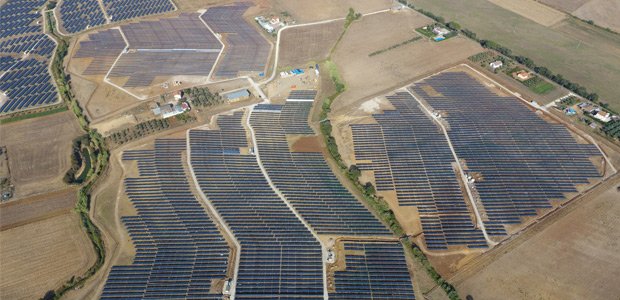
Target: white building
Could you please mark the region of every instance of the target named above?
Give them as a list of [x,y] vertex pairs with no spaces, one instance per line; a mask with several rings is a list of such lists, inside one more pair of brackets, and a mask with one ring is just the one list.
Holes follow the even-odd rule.
[[498,61],[491,62],[489,65],[493,70],[497,70],[496,69],[501,67],[503,66],[503,62],[498,60]]
[[611,121],[611,114],[607,112],[600,110],[595,114],[594,113],[594,118],[595,118],[605,123]]

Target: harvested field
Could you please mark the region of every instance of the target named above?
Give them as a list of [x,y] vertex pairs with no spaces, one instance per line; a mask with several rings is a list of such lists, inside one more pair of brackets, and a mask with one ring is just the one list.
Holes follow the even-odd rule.
[[2,231],[0,235],[0,261],[2,261],[2,272],[0,272],[0,299],[39,299],[48,291],[56,288],[74,276],[79,276],[91,266],[95,259],[95,254],[87,235],[83,232],[78,215],[72,211],[67,213],[30,224]]
[[278,63],[280,67],[294,67],[312,61],[320,61],[327,57],[330,50],[334,45],[344,28],[344,21],[337,21],[318,25],[292,28],[282,31],[281,36],[279,61]]
[[403,10],[396,13],[387,12],[364,17],[359,21],[353,23],[337,47],[333,55],[333,61],[338,67],[347,87],[346,91],[335,100],[332,106],[333,115],[347,114],[351,108],[356,108],[371,96],[384,93],[398,87],[403,86],[414,79],[452,65],[482,50],[476,43],[462,37],[455,37],[439,43],[424,39],[390,50],[379,55],[369,57],[370,53],[410,39],[418,35],[414,29],[431,23],[430,19],[410,10]]
[[566,14],[550,7],[539,3],[533,0],[488,0],[488,1],[522,16],[544,26],[551,26],[561,21],[566,18]]
[[59,189],[66,186],[62,179],[65,173],[69,168],[71,163],[70,159],[71,153],[72,140],[83,133],[72,112],[68,111],[41,117],[5,124],[0,132],[0,141],[6,146],[12,182],[16,185],[15,194],[15,199],[23,198],[29,196]]
[[372,0],[368,1],[346,0],[335,1],[325,0],[317,0],[313,1],[301,0],[273,0],[273,9],[277,11],[287,12],[299,23],[304,23],[339,18],[344,18],[347,14],[349,8],[353,8],[356,12],[364,13],[368,13],[381,10],[388,9],[392,6],[393,2],[388,0]]
[[512,49],[515,54],[527,56],[539,64],[547,67],[554,72],[599,94],[601,100],[609,102],[611,108],[619,110],[620,106],[619,89],[617,84],[620,80],[620,36],[573,19],[569,18],[551,27],[545,27],[508,10],[484,0],[455,1],[445,0],[414,0],[414,5],[442,16],[448,20],[453,20],[460,23],[463,27],[475,31],[480,39],[490,39],[500,43]]
[[570,13],[591,0],[537,0],[540,2],[565,12]]
[[591,20],[601,27],[608,28],[616,32],[620,32],[620,2],[616,0],[591,0],[571,13],[574,15],[585,20]]
[[73,188],[54,192],[17,201],[13,201],[0,204],[0,230],[5,230],[48,218],[69,212],[75,205],[77,201],[77,191]]
[[606,190],[597,195],[589,197],[572,210],[526,240],[512,248],[498,253],[498,257],[473,275],[457,276],[458,280],[454,282],[462,296],[470,294],[476,299],[615,299],[620,293],[620,286],[611,282],[620,277],[620,230],[620,217],[620,204],[617,200],[620,196],[617,187],[620,182],[616,178],[615,183],[608,185]]

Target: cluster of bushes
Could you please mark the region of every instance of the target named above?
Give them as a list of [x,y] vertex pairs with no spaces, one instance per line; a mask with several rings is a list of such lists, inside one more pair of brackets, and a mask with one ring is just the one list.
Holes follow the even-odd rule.
[[212,93],[207,87],[201,88],[194,87],[194,88],[182,90],[192,105],[197,107],[212,106],[223,103],[226,100],[217,93]]
[[353,8],[349,8],[348,14],[347,15],[345,19],[344,27],[345,29],[349,27],[352,22],[361,18],[362,14],[360,13],[356,13]]
[[[64,182],[70,184],[82,184],[87,177],[87,175],[91,170],[91,155],[90,143],[88,135],[84,135],[73,140],[72,146],[71,165],[70,169],[68,170],[63,178]],[[76,174],[78,170],[80,170],[83,165],[85,166],[80,174]],[[98,153],[94,153],[95,155]]]
[[[598,100],[599,96],[593,92],[588,92],[586,88],[576,83],[574,83],[566,79],[560,74],[554,74],[552,71],[545,67],[536,65],[533,60],[527,57],[514,55],[510,49],[496,42],[489,40],[479,39],[475,32],[461,27],[460,32],[466,36],[479,42],[482,47],[494,50],[526,66],[542,76],[543,76],[583,97],[594,102]],[[445,23],[445,19],[443,17],[435,15],[431,12],[421,9],[416,8],[406,0],[399,0],[399,2],[431,18],[440,23],[444,24],[449,27],[451,22]]]
[[620,120],[614,120],[605,124],[601,129],[603,133],[604,133],[608,136],[614,139],[619,139],[620,141]]
[[152,120],[146,121],[138,124],[133,127],[123,129],[119,131],[115,132],[107,137],[107,139],[115,144],[120,145],[124,144],[135,139],[140,138],[153,133],[164,130],[170,127],[169,122],[165,119],[154,119]]

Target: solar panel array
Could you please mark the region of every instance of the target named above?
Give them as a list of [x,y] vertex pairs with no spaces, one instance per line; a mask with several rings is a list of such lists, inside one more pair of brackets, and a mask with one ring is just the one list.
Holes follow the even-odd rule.
[[324,294],[322,254],[320,244],[280,197],[275,193],[262,173],[254,155],[241,153],[240,149],[249,147],[245,129],[242,124],[243,112],[237,112],[232,115],[218,117],[218,130],[190,130],[191,163],[200,187],[231,230],[241,246],[236,292],[236,299],[322,299]]
[[82,75],[102,75],[106,74],[112,66],[114,62],[126,46],[126,44],[119,29],[109,29],[89,34],[87,40],[80,41],[79,48],[73,58],[93,58],[89,63]]
[[218,52],[222,47],[216,36],[209,30],[199,18],[199,14],[195,13],[184,13],[174,18],[166,18],[154,21],[143,21],[121,25],[122,30],[129,43],[130,49],[201,49],[199,50],[209,49]]
[[105,24],[106,20],[102,9],[97,0],[62,0],[59,9],[62,26],[68,33],[76,33],[87,29],[93,27]]
[[153,150],[136,150],[123,152],[123,160],[138,160],[139,177],[125,179],[125,192],[137,210],[137,215],[121,217],[137,251],[132,265],[113,265],[104,287],[101,299],[222,299],[222,290],[211,287],[213,280],[225,280],[230,252],[228,245],[216,226],[198,200],[193,196],[183,168],[181,152],[185,151],[186,140],[181,139],[158,139]]
[[374,171],[378,191],[395,191],[400,206],[415,206],[419,211],[426,247],[431,250],[443,250],[451,246],[466,246],[470,248],[483,248],[488,246],[481,230],[476,229],[457,179],[455,170],[452,165],[455,162],[448,144],[438,126],[433,123],[431,119],[422,112],[414,98],[408,92],[398,92],[386,97],[395,109],[372,115],[378,124],[352,124],[355,157],[361,170]]
[[102,0],[107,14],[113,22],[135,18],[150,15],[163,13],[175,10],[174,6],[170,0]]
[[0,104],[0,113],[9,113],[31,108],[39,107],[55,103],[58,99],[56,90],[47,67],[56,46],[52,39],[43,33],[42,18],[38,10],[44,5],[46,1],[7,0],[0,8],[0,72],[0,90],[8,99]]
[[318,234],[334,234],[360,236],[391,235],[390,231],[353,196],[341,184],[325,161],[321,152],[291,152],[287,139],[287,134],[294,134],[315,135],[308,125],[308,114],[313,103],[287,101],[285,105],[272,107],[268,104],[258,105],[252,113],[250,123],[255,133],[256,139],[256,147],[260,155],[261,162],[265,168],[270,179],[293,206]]
[[264,71],[271,48],[266,39],[252,26],[243,18],[243,13],[252,5],[248,3],[238,3],[234,5],[209,8],[202,16],[203,19],[215,33],[225,34],[226,49],[221,61],[218,65],[216,76],[227,77],[232,77],[237,76],[239,72],[246,71],[253,72],[251,71],[259,72]]
[[208,76],[219,53],[201,52],[189,52],[183,51],[181,52],[140,52],[126,53],[122,54],[110,72],[108,77],[130,77],[123,85],[125,87],[134,87],[147,86],[151,84],[156,76],[190,75],[199,76]]
[[335,272],[335,292],[329,294],[329,299],[384,299],[388,300],[397,299],[415,299],[413,287],[402,246],[397,242],[348,242],[344,243],[346,270]]
[[[128,44],[128,50],[122,53],[109,73],[110,78],[128,77],[122,85],[126,87],[143,87],[151,85],[157,76],[173,76],[177,75],[196,76],[208,76],[212,69],[222,48],[221,44],[214,35],[199,18],[197,13],[185,13],[176,17],[170,18],[163,18],[156,21],[142,21],[121,26],[121,31],[125,36]],[[85,72],[94,74],[99,73],[105,68],[100,65],[94,64],[100,60],[113,63],[116,59],[111,57],[126,45],[117,34],[105,33],[102,37],[94,36],[90,38],[96,40],[87,46],[84,56],[92,56],[96,58]],[[111,40],[115,43],[106,45],[109,50],[101,54],[91,50]]]
[[[516,98],[511,96],[507,97],[497,95],[469,75],[463,72],[444,72],[414,85],[410,88],[425,100],[436,110],[447,114],[446,120],[449,124],[449,137],[459,158],[465,161],[467,172],[480,174],[482,178],[476,181],[475,185],[488,219],[485,226],[490,235],[506,235],[504,225],[521,223],[522,217],[536,215],[538,209],[551,208],[550,200],[565,200],[565,193],[576,191],[575,185],[589,183],[589,179],[600,177],[598,170],[589,159],[600,154],[594,145],[577,143],[566,128],[562,124],[549,123],[528,108]],[[432,95],[426,92],[429,88],[435,90]]]

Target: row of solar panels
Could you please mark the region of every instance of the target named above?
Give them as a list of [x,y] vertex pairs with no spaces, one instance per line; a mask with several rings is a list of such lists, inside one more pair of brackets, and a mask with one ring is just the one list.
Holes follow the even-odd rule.
[[453,164],[454,159],[448,145],[438,127],[421,110],[416,104],[415,100],[408,92],[398,92],[385,98],[395,109],[372,115],[378,124],[351,124],[353,136],[355,159],[363,162],[357,166],[362,170],[375,171],[378,191],[395,191],[400,206],[414,206],[419,210],[426,248],[433,250],[444,250],[451,246],[466,246],[470,248],[483,248],[487,245],[481,230],[477,229],[462,193]]
[[213,283],[226,278],[228,268],[230,251],[227,243],[214,223],[198,200],[192,193],[183,166],[181,153],[185,150],[185,139],[161,139],[156,141],[154,150],[142,150],[126,151],[123,156],[123,160],[137,160],[140,176],[136,178],[125,178],[125,191],[137,211],[137,215],[121,217],[136,249],[136,254],[132,264],[125,266],[113,266],[103,290],[101,299],[154,299],[171,298],[194,299],[222,299],[222,289],[212,287]]
[[[90,28],[105,24],[107,21],[101,6],[97,0],[63,0],[60,5],[59,10],[59,15],[64,29],[69,33],[77,33]],[[103,0],[103,5],[111,21],[115,22],[145,16],[173,11],[175,9],[170,0]]]
[[264,71],[271,48],[271,47],[265,38],[252,26],[243,18],[243,13],[249,8],[251,4],[243,2],[234,5],[215,7],[209,8],[201,17],[209,26],[215,32],[221,34],[227,34],[225,38],[227,46],[224,54],[217,68],[216,76],[227,77],[232,77],[236,76],[243,71],[254,71],[259,72]]
[[551,124],[529,109],[515,97],[503,97],[492,92],[468,74],[461,72],[447,72],[429,78],[410,87],[411,91],[421,96],[435,110],[444,113],[450,129],[448,133],[459,159],[464,160],[467,172],[480,175],[482,179],[476,180],[475,186],[483,205],[491,235],[503,235],[502,224],[519,224],[524,216],[535,216],[541,208],[551,208],[551,200],[565,200],[566,193],[577,192],[576,185],[589,183],[591,179],[601,177],[600,173],[591,161],[591,157],[601,155],[594,145],[578,143],[562,124]]
[[0,91],[6,95],[7,99],[0,106],[0,113],[8,113],[26,109],[44,106],[57,102],[58,98],[56,89],[52,82],[51,76],[48,70],[49,61],[55,48],[55,44],[52,39],[43,33],[43,29],[41,15],[36,11],[44,5],[45,1],[9,0],[0,7],[0,61],[0,72],[4,72],[0,80]]
[[315,136],[313,131],[308,125],[309,112],[314,102],[305,102],[287,101],[280,111],[265,109],[266,105],[262,105],[259,110],[252,113],[250,120],[251,125],[256,137],[256,148],[260,155],[260,159],[265,168],[270,179],[286,198],[308,223],[320,234],[332,234],[361,236],[390,235],[386,227],[378,220],[342,186],[329,167],[320,152],[292,152],[287,141],[287,134],[299,134]]

